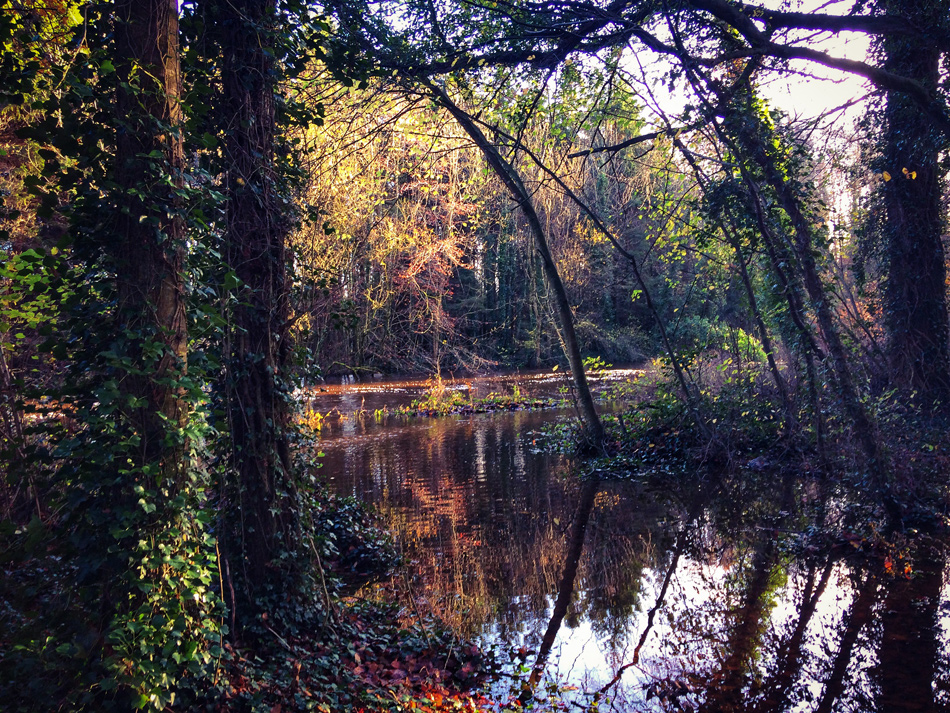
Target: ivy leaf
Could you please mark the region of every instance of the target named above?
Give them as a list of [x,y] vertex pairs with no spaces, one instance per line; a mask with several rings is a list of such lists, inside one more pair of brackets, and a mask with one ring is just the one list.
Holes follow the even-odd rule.
[[230,291],[235,289],[242,284],[241,280],[237,277],[234,271],[229,271],[224,277],[223,282],[223,286],[225,290]]

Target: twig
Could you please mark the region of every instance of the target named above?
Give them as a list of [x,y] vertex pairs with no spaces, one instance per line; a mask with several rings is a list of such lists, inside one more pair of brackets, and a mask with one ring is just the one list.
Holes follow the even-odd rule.
[[298,656],[298,652],[283,638],[276,632],[273,628],[266,624],[264,624],[265,629],[267,629],[278,641],[287,651],[295,656]]
[[422,617],[416,605],[414,596],[412,592],[411,585],[408,579],[408,573],[403,567],[403,579],[404,579],[410,604],[425,637],[428,645],[432,643],[427,630],[422,623]]
[[[223,639],[224,615],[222,612],[219,631],[219,653],[216,662],[213,682],[213,686],[217,685],[220,668],[220,663],[224,648]],[[216,540],[215,545],[219,577],[219,584],[222,600],[224,599],[224,582],[221,567],[221,558],[219,545]]]
[[328,614],[328,620],[332,620],[335,625],[339,623],[334,607],[329,594],[326,582],[324,570],[319,552],[316,547],[312,536],[308,536],[310,544],[315,556],[323,594],[326,602]]

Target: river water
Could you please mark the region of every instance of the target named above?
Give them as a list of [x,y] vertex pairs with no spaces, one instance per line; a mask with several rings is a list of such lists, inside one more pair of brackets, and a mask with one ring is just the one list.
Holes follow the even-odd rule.
[[[510,660],[508,672],[519,677],[496,680],[491,693],[499,701],[529,685],[541,710],[551,690],[573,710],[628,711],[933,711],[950,709],[950,592],[945,584],[945,549],[940,538],[918,536],[887,547],[848,530],[848,518],[861,517],[861,506],[833,484],[739,466],[729,474],[660,472],[619,481],[582,484],[572,457],[548,449],[545,428],[574,418],[571,409],[501,412],[432,419],[380,416],[422,394],[424,381],[330,384],[312,392],[312,408],[330,414],[321,432],[322,472],[332,490],[375,503],[408,562],[389,585],[408,609],[434,611],[460,634]],[[480,395],[493,391],[551,395],[564,390],[563,374],[538,374],[454,382],[448,386]],[[635,377],[633,370],[607,372],[597,385],[602,390]]]

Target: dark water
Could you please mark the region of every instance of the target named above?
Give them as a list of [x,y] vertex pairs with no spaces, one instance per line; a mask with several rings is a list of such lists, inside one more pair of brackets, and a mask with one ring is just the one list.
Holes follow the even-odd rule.
[[[322,433],[323,471],[334,490],[376,503],[411,563],[393,584],[407,607],[434,610],[461,633],[522,661],[525,682],[534,667],[536,705],[543,709],[547,690],[560,687],[573,710],[590,710],[598,690],[600,711],[930,711],[950,708],[950,593],[945,585],[945,547],[937,539],[917,536],[892,547],[872,543],[846,528],[855,509],[844,492],[828,484],[741,469],[731,475],[701,474],[581,486],[570,458],[544,450],[541,428],[572,413],[552,410],[407,420],[346,417],[330,423]],[[338,408],[345,414],[400,404],[423,386],[416,381],[367,390],[343,385],[316,397],[316,409]],[[559,378],[534,375],[518,388],[558,389]],[[564,572],[573,555],[578,562],[576,578],[564,583]],[[503,700],[511,681],[495,682],[493,695]],[[551,646],[542,666],[537,654]]]

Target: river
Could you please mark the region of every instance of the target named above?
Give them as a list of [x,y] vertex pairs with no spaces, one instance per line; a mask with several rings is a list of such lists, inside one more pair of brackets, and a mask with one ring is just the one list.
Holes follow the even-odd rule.
[[[459,633],[508,660],[510,675],[494,682],[492,695],[500,700],[530,684],[540,710],[552,690],[572,708],[588,710],[599,699],[599,711],[931,711],[950,707],[950,592],[945,584],[945,548],[940,538],[919,536],[890,548],[848,532],[847,523],[860,509],[838,485],[739,466],[728,473],[657,473],[616,481],[582,484],[571,456],[548,449],[545,429],[574,417],[571,409],[501,412],[429,419],[381,416],[423,393],[424,381],[378,381],[319,386],[311,392],[313,409],[334,415],[321,430],[322,472],[332,490],[372,502],[394,535],[407,563],[389,585],[409,608],[435,612]],[[524,395],[550,396],[564,391],[563,374],[534,374],[452,382],[448,386],[478,394],[517,389]],[[637,376],[631,369],[607,372],[594,384],[601,392]]]

